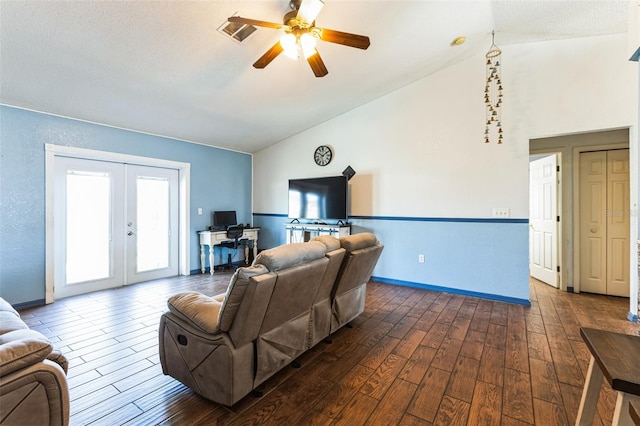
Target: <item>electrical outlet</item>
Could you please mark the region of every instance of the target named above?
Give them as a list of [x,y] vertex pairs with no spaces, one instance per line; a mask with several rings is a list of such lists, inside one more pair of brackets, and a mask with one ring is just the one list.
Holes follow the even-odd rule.
[[203,213],[203,209],[202,208],[198,208],[197,210],[197,214],[200,215],[204,214]]
[[493,217],[499,217],[503,218],[510,217],[510,209],[508,208],[493,208]]
[[424,254],[419,254],[418,258],[418,262],[420,263],[424,263],[425,262],[425,258]]

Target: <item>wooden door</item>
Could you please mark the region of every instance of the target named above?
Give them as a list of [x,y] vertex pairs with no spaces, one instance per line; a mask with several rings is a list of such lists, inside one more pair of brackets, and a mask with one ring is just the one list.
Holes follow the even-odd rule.
[[579,169],[580,180],[579,184],[580,214],[579,229],[580,251],[580,291],[619,296],[629,296],[629,161],[628,150],[614,150],[610,151],[585,152],[580,154]]
[[607,156],[607,263],[607,294],[619,296],[629,296],[630,270],[630,194],[629,171],[629,149],[608,151]]

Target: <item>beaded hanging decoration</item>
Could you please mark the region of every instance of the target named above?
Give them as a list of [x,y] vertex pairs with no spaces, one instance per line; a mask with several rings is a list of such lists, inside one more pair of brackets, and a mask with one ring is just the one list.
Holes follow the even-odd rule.
[[498,144],[503,143],[503,132],[501,120],[501,112],[503,92],[503,88],[501,80],[501,50],[495,45],[494,38],[496,33],[492,30],[492,44],[489,50],[485,55],[487,59],[486,64],[486,82],[484,94],[484,101],[486,105],[486,116],[485,143],[490,143],[490,130],[491,124],[495,123],[498,137]]

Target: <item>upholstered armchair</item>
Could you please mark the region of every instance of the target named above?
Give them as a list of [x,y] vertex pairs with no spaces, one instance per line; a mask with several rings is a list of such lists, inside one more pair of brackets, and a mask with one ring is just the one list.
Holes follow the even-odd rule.
[[66,375],[68,364],[66,359],[60,352],[55,350],[49,340],[39,332],[30,329],[21,319],[17,311],[0,297],[0,424],[15,425],[67,425],[69,421],[69,393]]

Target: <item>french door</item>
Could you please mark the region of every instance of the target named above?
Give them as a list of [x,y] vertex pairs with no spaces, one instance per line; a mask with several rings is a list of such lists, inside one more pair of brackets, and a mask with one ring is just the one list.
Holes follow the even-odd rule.
[[54,234],[54,290],[56,298],[60,298],[178,274],[178,170],[132,165],[113,162],[55,156]]

